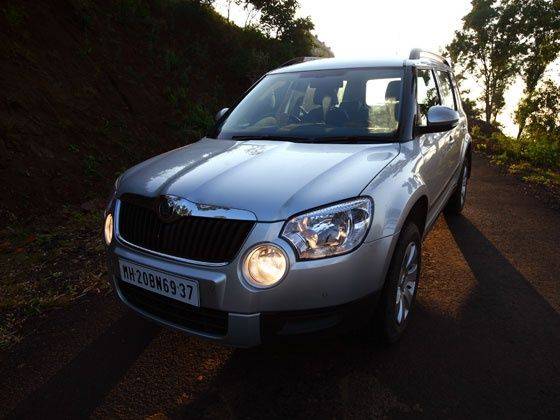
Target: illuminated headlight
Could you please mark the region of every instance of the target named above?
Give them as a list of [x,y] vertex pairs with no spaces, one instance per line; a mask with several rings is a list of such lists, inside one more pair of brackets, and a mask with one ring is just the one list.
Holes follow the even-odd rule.
[[251,285],[260,288],[265,288],[273,286],[283,278],[287,270],[288,264],[287,259],[283,251],[277,246],[270,244],[261,244],[253,248],[246,256],[244,262],[244,273],[246,278]]
[[113,217],[111,213],[109,213],[106,217],[105,221],[104,230],[104,236],[106,244],[109,245],[111,244],[113,237]]
[[370,198],[362,197],[343,202],[294,217],[287,222],[282,232],[281,236],[290,242],[297,252],[299,259],[317,259],[347,253],[358,247],[365,238],[371,222],[373,211],[373,204]]

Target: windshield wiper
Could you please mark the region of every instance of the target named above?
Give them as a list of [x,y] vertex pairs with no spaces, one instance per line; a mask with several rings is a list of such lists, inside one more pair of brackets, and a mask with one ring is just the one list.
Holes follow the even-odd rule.
[[307,142],[312,142],[318,140],[315,138],[306,137],[298,136],[294,136],[272,135],[236,135],[232,136],[232,140],[277,140],[284,141]]
[[384,137],[367,135],[353,135],[349,136],[328,136],[317,138],[317,140],[322,141],[335,141],[354,142],[371,141],[375,141],[384,140]]
[[366,135],[342,136],[330,136],[312,137],[294,136],[272,135],[235,135],[231,137],[234,140],[269,140],[290,141],[304,143],[321,143],[336,142],[338,141],[346,143],[359,143],[367,141],[374,141],[381,142],[390,140],[384,136]]

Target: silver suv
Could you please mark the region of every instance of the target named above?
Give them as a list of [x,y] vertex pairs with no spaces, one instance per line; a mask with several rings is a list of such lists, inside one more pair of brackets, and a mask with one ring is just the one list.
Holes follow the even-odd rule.
[[220,111],[214,128],[198,142],[147,160],[128,170],[118,179],[106,212],[105,237],[108,248],[110,278],[120,299],[143,316],[188,333],[233,346],[250,347],[265,341],[355,327],[378,333],[388,342],[399,340],[409,320],[418,288],[422,241],[442,210],[458,213],[464,206],[471,159],[471,138],[449,62],[440,56],[415,49],[407,59],[345,61],[337,59],[302,59],[265,74],[234,107]]

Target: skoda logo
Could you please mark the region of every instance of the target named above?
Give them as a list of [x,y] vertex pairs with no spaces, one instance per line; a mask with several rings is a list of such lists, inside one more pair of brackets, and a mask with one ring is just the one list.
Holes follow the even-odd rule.
[[170,222],[176,219],[178,215],[175,212],[174,206],[172,201],[167,197],[162,197],[157,207],[157,211],[158,215],[162,221],[166,222]]

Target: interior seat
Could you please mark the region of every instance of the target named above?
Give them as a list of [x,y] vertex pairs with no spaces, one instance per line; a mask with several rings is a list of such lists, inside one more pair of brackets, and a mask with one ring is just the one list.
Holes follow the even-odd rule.
[[309,111],[305,118],[304,117],[304,122],[309,123],[314,123],[325,122],[325,118],[327,111],[336,105],[338,101],[335,91],[332,89],[317,87],[314,93],[313,100],[315,107]]
[[402,86],[402,80],[395,80],[390,82],[389,82],[387,86],[385,95],[385,99],[387,103],[394,102],[393,114],[396,120],[400,119],[399,118],[400,102]]

